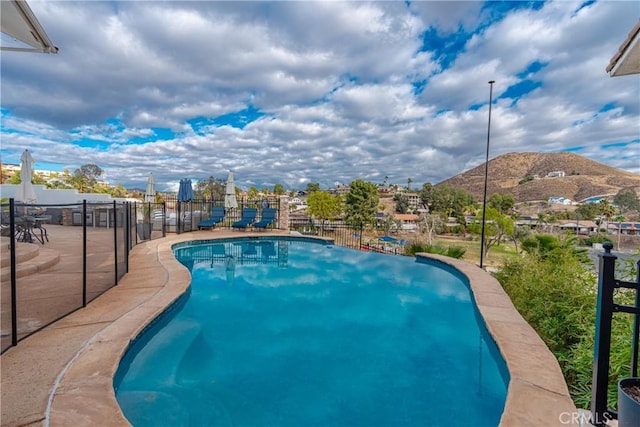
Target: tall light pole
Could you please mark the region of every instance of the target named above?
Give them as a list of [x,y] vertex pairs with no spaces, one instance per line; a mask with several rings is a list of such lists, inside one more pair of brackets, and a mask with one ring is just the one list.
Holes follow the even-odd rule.
[[484,268],[483,266],[483,262],[485,243],[485,235],[486,213],[486,209],[488,178],[488,165],[489,157],[490,135],[491,118],[492,100],[492,90],[494,82],[496,81],[492,80],[488,82],[490,86],[489,108],[488,119],[487,141],[486,146],[485,172],[484,183],[483,208],[482,221],[480,257],[480,268]]

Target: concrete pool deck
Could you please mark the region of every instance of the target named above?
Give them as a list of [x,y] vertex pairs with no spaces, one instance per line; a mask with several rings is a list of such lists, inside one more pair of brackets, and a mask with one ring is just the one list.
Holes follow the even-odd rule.
[[[140,244],[131,252],[129,273],[114,287],[81,309],[23,340],[0,357],[2,372],[2,417],[0,421],[3,426],[49,425],[54,426],[115,426],[130,425],[118,406],[113,388],[113,376],[128,345],[145,327],[188,288],[191,274],[173,256],[171,246],[177,242],[218,238],[278,235],[289,235],[289,232],[235,232],[223,229],[174,235]],[[507,364],[511,377],[501,426],[554,426],[579,425],[580,421],[556,359],[535,332],[517,312],[497,281],[489,274],[472,264],[450,258],[431,255],[427,256],[454,267],[468,277],[479,309]],[[454,424],[456,414],[443,414]],[[463,411],[464,402],[459,402]]]

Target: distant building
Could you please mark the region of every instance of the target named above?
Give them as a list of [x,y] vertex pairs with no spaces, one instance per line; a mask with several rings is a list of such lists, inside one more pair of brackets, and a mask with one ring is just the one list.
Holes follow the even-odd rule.
[[599,203],[600,201],[605,199],[605,197],[597,196],[593,196],[595,197],[591,197],[584,200],[584,203]]
[[335,188],[329,189],[329,191],[330,193],[338,195],[342,195],[348,193],[350,189],[350,186],[348,185],[339,185]]
[[565,177],[565,172],[563,171],[552,171],[547,174],[547,177],[551,178],[560,177]]
[[403,230],[417,230],[417,221],[419,216],[415,214],[401,214],[397,213],[394,215],[394,219],[402,223],[401,228]]
[[558,226],[561,231],[566,231],[579,234],[589,234],[596,233],[599,227],[595,222],[588,220],[579,221],[567,220],[562,220],[564,221],[559,221]]
[[561,196],[553,196],[548,198],[548,203],[550,204],[554,204],[571,205],[572,203],[573,202],[569,199]]

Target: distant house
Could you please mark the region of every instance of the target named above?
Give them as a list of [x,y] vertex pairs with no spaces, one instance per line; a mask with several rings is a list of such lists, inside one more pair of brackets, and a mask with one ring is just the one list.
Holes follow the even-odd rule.
[[560,177],[565,177],[565,172],[563,171],[552,171],[547,174],[547,177],[551,178]]
[[612,222],[607,224],[608,233],[612,234],[631,235],[640,235],[640,223],[628,222]]
[[525,226],[531,229],[535,229],[539,225],[539,221],[538,217],[528,216],[519,216],[516,221],[514,225],[522,227]]
[[415,193],[404,193],[403,195],[407,198],[410,211],[415,209],[419,206],[420,202],[420,198],[419,194]]
[[289,205],[292,207],[296,207],[294,208],[298,210],[302,209],[306,209],[308,207],[307,202],[306,200],[298,198],[299,197],[295,197],[291,199],[290,198]]
[[572,203],[573,202],[569,199],[561,196],[553,196],[548,198],[548,203],[550,204],[554,204],[571,205]]
[[339,185],[335,188],[329,189],[330,194],[341,195],[348,193],[350,189],[350,186],[348,185]]
[[591,234],[597,232],[599,227],[595,222],[588,220],[581,221],[569,220],[562,220],[564,221],[559,221],[557,225],[561,231],[571,232],[578,234]]
[[417,230],[417,221],[419,216],[415,214],[401,214],[397,213],[394,215],[394,219],[401,222],[402,226],[401,227],[402,230]]

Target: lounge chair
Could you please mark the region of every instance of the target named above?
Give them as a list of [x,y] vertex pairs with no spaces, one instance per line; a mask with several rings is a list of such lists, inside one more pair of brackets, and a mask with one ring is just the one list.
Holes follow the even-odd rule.
[[263,208],[262,213],[261,220],[253,224],[253,228],[258,228],[265,229],[269,226],[275,221],[277,212],[275,208]]
[[213,228],[219,223],[223,221],[225,214],[225,208],[221,206],[214,206],[212,209],[210,218],[206,220],[202,221],[198,224],[198,229],[209,228]]
[[257,213],[257,208],[244,208],[242,211],[242,215],[240,220],[233,223],[231,228],[238,229],[243,229],[245,230],[254,223]]
[[211,211],[211,215],[208,219],[200,221],[198,225],[198,229],[210,228],[214,228],[217,224],[223,221],[225,214],[225,208],[220,206],[214,206]]

